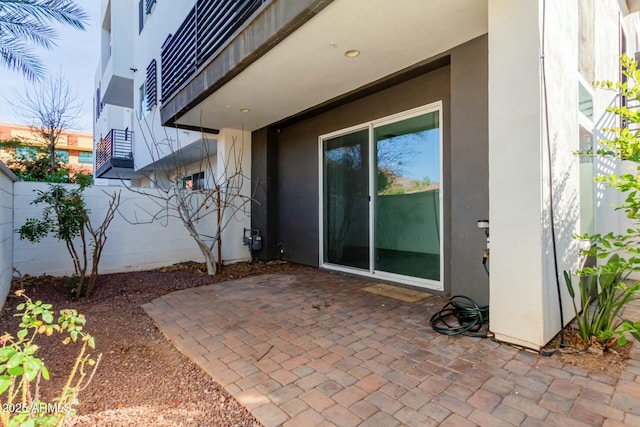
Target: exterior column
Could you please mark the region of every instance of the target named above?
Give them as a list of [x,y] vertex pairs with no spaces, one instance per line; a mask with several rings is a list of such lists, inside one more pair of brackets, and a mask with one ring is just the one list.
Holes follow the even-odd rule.
[[[251,132],[235,129],[225,128],[220,130],[217,141],[216,181],[227,186],[227,197],[232,197],[222,216],[222,222],[224,229],[222,233],[222,258],[225,263],[250,259],[249,248],[242,243],[243,229],[251,227]],[[225,198],[225,190],[223,189],[221,198]]]
[[539,1],[488,0],[489,45],[489,185],[491,248],[490,261],[490,326],[497,339],[537,348],[543,344],[543,308],[542,289],[544,281],[542,263],[543,208],[542,203],[542,166],[543,161],[542,132],[541,79],[539,60],[539,47],[540,33],[539,22],[540,6]]

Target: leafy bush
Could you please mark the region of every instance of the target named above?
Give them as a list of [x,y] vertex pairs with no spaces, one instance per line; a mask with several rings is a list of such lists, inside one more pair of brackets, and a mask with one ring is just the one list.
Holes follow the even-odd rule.
[[8,141],[0,141],[0,148],[14,152],[13,159],[8,161],[7,165],[18,178],[25,181],[64,183],[74,183],[90,185],[93,179],[92,175],[76,171],[67,165],[62,155],[56,155],[55,162],[56,168],[52,176],[51,171],[51,166],[50,155],[47,149],[44,147],[29,145],[18,139]]
[[633,300],[640,289],[640,283],[628,285],[624,282],[629,273],[624,271],[619,264],[620,257],[614,253],[599,273],[593,272],[579,278],[578,284],[582,313],[575,301],[575,292],[570,274],[565,271],[564,276],[574,307],[579,332],[585,346],[594,345],[608,347],[612,345],[617,341],[621,346],[628,342],[623,332],[630,331],[634,337],[639,338],[640,322],[632,322],[628,320],[622,320],[619,315],[624,306]]
[[[15,295],[25,298],[25,302],[18,305],[16,316],[21,317],[20,329],[16,334],[16,338],[6,332],[1,338],[0,361],[0,419],[3,427],[12,426],[61,426],[67,416],[75,414],[73,407],[78,404],[77,395],[89,382],[97,366],[97,361],[91,358],[87,351],[95,348],[94,338],[83,330],[86,320],[84,316],[71,309],[61,310],[56,321],[50,305],[38,301],[34,302],[18,290]],[[43,361],[35,355],[39,346],[34,342],[38,336],[51,337],[54,333],[65,334],[63,343],[80,342],[80,349],[60,395],[50,403],[39,401],[39,383],[41,378],[49,380],[49,373]],[[86,367],[94,367],[89,372]]]
[[49,234],[59,240],[64,241],[73,262],[77,284],[72,295],[77,299],[83,296],[90,296],[93,292],[98,275],[98,268],[101,255],[107,239],[106,231],[114,217],[120,202],[120,192],[109,195],[110,199],[106,214],[101,224],[97,227],[93,227],[83,196],[84,185],[71,189],[59,184],[50,184],[47,191],[35,190],[38,195],[32,204],[44,204],[43,214],[41,218],[28,218],[25,224],[17,230],[21,238],[37,243]]
[[[581,336],[587,346],[597,343],[606,347],[616,342],[623,346],[627,340],[623,334],[628,331],[635,338],[640,340],[640,322],[621,319],[620,314],[626,304],[637,298],[640,288],[640,284],[636,283],[629,285],[626,282],[631,272],[640,272],[640,126],[640,109],[627,107],[628,102],[620,106],[606,108],[607,112],[615,116],[618,126],[604,128],[602,133],[611,137],[600,141],[601,148],[595,153],[599,156],[630,163],[632,171],[620,174],[600,175],[595,178],[596,181],[625,194],[625,201],[615,209],[624,211],[633,225],[622,234],[609,233],[577,236],[582,240],[588,242],[590,249],[583,252],[587,256],[594,256],[598,259],[606,262],[595,267],[584,268],[578,272],[581,307],[575,305],[575,292],[570,275],[565,271],[565,280],[570,294],[574,300],[574,307]],[[640,72],[636,61],[624,55],[621,58],[621,66],[627,81],[615,83],[608,81],[594,83],[596,87],[617,92],[622,97],[634,103],[640,102]]]

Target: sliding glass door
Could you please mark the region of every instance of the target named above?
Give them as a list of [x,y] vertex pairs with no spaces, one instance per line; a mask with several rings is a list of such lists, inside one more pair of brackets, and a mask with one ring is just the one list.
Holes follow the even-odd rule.
[[369,208],[369,129],[363,129],[324,140],[323,145],[323,171],[324,183],[323,187],[324,247],[323,253],[325,262],[333,264],[369,270],[370,260]]
[[433,105],[369,123],[320,138],[322,166],[321,193],[322,263],[325,267],[346,270],[356,270],[360,273],[421,286],[442,289],[442,268],[441,209],[442,157],[441,104]]

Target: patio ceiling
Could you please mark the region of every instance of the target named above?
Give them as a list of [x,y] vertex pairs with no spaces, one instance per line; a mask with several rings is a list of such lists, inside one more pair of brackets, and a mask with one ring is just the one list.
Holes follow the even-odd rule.
[[[487,32],[487,0],[404,0],[400,3],[386,0],[334,0],[313,18],[211,95],[176,120],[177,124],[215,129],[227,127],[249,130],[254,130],[281,120],[355,90],[441,53]],[[359,49],[360,55],[353,58],[346,57],[345,51]]]

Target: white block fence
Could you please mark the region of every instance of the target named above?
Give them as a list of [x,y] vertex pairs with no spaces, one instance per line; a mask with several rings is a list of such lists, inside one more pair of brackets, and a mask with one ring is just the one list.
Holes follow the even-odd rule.
[[13,196],[15,175],[0,161],[0,307],[2,307],[9,292],[12,277],[13,259]]
[[[194,261],[203,262],[203,256],[179,219],[167,217],[151,222],[151,216],[159,211],[158,204],[147,196],[121,187],[96,186],[85,189],[84,196],[94,227],[101,223],[108,206],[109,195],[121,190],[121,201],[119,209],[107,232],[108,238],[100,262],[100,274],[151,269],[186,261]],[[64,243],[49,236],[36,244],[20,239],[18,233],[13,233],[13,265],[20,273],[35,276],[45,274],[56,276],[70,275],[74,272],[72,262]],[[19,228],[31,217],[41,217],[42,205],[35,206],[31,203],[37,195],[34,190],[47,190],[48,183],[15,182],[13,204],[13,229]],[[242,236],[238,235],[223,241],[223,254],[230,250],[227,246],[233,246],[236,253],[245,249],[247,260],[250,255],[248,249],[242,246],[241,240]],[[216,225],[216,215],[209,215],[198,224],[204,235],[213,235]],[[3,229],[1,236],[12,235]],[[148,192],[157,191],[152,189],[143,189]],[[0,222],[3,217],[0,213]]]

